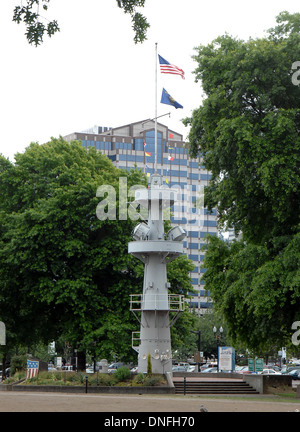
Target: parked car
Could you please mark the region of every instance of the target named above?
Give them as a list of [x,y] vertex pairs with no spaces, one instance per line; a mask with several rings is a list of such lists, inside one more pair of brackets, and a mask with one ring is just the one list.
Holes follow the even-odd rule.
[[201,366],[200,368],[201,372],[205,372],[206,369],[214,367],[217,367],[217,363],[211,362],[209,363],[207,363]]
[[116,362],[111,364],[108,366],[108,369],[116,369],[122,366],[124,366],[124,363],[120,362]]
[[208,373],[217,373],[218,369],[217,367],[211,367],[213,368],[208,368],[203,371],[203,372]]
[[[5,371],[5,378],[8,378],[10,375],[10,368],[6,368]],[[2,381],[3,373],[2,369],[1,371],[0,369],[0,381]]]
[[[185,362],[180,362],[177,364],[173,365],[172,370],[179,371],[189,371],[187,370],[191,367],[189,363]],[[175,367],[176,369],[176,370],[174,369]]]
[[251,372],[249,370],[248,366],[237,366],[235,367],[235,371],[236,373],[245,374],[250,374]]
[[187,370],[185,366],[181,366],[175,365],[177,366],[173,366],[172,369],[173,372],[186,372]]
[[300,366],[289,366],[287,369],[287,371],[288,373],[295,370],[300,370]]
[[300,366],[300,360],[295,358],[292,358],[290,362],[288,363],[292,363],[291,364],[296,366]]
[[66,366],[62,366],[62,370],[65,371],[69,372],[73,372],[74,370],[72,365],[64,365]]
[[259,374],[266,375],[281,375],[281,373],[273,369],[263,369],[263,371]]
[[192,366],[192,365],[188,367],[186,371],[189,372],[195,372],[196,370],[196,366]]
[[235,368],[235,372],[238,373],[242,373],[245,367],[246,366],[236,366]]
[[181,362],[177,364],[179,365],[177,366],[182,366],[186,368],[187,370],[190,366],[190,364],[186,362]]
[[115,362],[117,363],[113,363],[108,366],[108,371],[109,373],[113,373],[116,372],[117,369],[125,365],[124,363],[120,362]]
[[295,380],[300,380],[300,371],[299,369],[295,369],[288,373],[288,375],[292,376],[292,379]]
[[265,369],[269,369],[273,370],[277,372],[280,372],[281,374],[281,368],[278,366],[274,365],[272,366],[265,366],[264,370]]

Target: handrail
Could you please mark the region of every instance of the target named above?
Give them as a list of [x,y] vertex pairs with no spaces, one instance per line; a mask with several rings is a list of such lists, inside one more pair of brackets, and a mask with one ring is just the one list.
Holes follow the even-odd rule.
[[148,294],[130,294],[130,311],[153,310],[166,310],[165,305],[167,304],[168,308],[167,310],[174,311],[184,311],[184,296],[176,294],[152,294],[146,293]]

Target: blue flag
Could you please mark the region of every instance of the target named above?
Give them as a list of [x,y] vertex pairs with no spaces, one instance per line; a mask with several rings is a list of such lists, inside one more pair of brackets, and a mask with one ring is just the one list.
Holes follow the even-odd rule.
[[162,103],[174,106],[176,109],[179,108],[183,108],[183,106],[174,100],[168,92],[163,88],[161,99],[161,103]]

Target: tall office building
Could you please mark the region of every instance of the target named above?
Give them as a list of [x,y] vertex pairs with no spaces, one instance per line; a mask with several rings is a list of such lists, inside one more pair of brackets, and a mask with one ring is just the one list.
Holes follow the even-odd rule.
[[[216,211],[211,214],[203,207],[204,187],[208,183],[210,175],[203,165],[201,155],[196,159],[190,159],[188,152],[188,148],[183,140],[183,136],[162,124],[157,123],[157,173],[163,176],[165,184],[175,190],[179,199],[179,204],[171,210],[172,215],[171,222],[177,225],[181,225],[187,234],[184,243],[184,249],[187,256],[194,262],[195,266],[191,274],[193,287],[197,292],[188,300],[190,307],[195,309],[199,314],[203,314],[209,310],[212,304],[209,293],[205,289],[202,275],[205,270],[200,267],[204,257],[204,252],[199,250],[205,241],[207,234],[217,235]],[[64,137],[67,141],[79,140],[85,148],[93,146],[107,156],[117,168],[128,170],[136,167],[149,176],[155,172],[155,122],[150,119],[114,128],[96,126],[81,132],[74,132]]]

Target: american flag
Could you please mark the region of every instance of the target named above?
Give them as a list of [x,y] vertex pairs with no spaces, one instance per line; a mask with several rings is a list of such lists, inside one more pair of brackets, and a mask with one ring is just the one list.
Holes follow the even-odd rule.
[[179,75],[184,79],[185,79],[183,70],[174,65],[169,63],[169,62],[159,55],[157,56],[159,57],[160,69],[161,73],[171,74],[175,74]]
[[26,376],[26,380],[31,378],[37,376],[39,368],[39,361],[37,361],[27,360],[27,367]]

